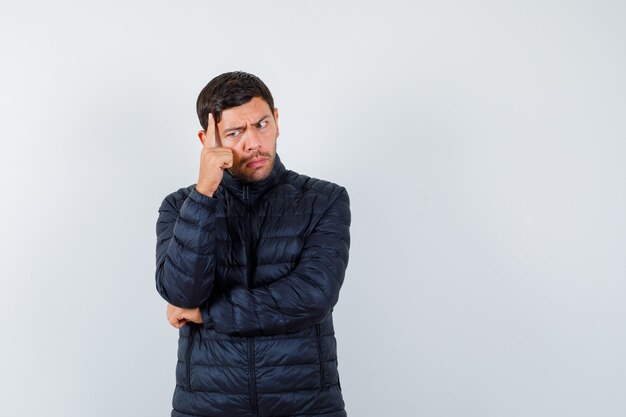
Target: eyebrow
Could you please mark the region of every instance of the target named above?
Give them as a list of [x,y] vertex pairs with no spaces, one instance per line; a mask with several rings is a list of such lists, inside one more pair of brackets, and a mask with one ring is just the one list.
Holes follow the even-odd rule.
[[[223,130],[224,133],[232,131],[241,130],[245,129],[246,126],[244,125],[242,126],[230,127]],[[262,117],[255,123],[254,124],[256,125],[263,121],[264,120],[270,117],[270,116],[271,115],[267,114]]]

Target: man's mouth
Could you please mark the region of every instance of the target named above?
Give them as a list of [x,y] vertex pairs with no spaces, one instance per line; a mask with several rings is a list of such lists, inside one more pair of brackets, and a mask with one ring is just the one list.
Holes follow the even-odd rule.
[[266,162],[266,158],[254,158],[252,159],[246,163],[246,166],[250,168],[255,168],[262,165]]

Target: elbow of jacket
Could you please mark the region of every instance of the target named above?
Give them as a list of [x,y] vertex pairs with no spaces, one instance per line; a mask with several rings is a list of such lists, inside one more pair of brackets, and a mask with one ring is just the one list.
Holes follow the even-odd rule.
[[157,281],[156,286],[157,291],[164,300],[170,304],[173,304],[171,298],[165,288],[161,283],[162,282]]
[[161,297],[170,304],[182,308],[195,308],[201,305],[205,300],[194,294],[188,294],[177,286],[172,284],[172,282],[176,282],[163,274],[162,271],[157,271],[156,280],[156,288]]
[[313,302],[310,306],[311,310],[315,312],[314,315],[318,317],[319,319],[323,319],[332,311],[338,300],[338,294],[321,294],[313,300]]
[[170,304],[174,305],[172,298],[167,289],[170,286],[166,284],[169,280],[164,271],[164,267],[163,262],[157,266],[155,276],[155,280],[157,292],[161,295],[162,298]]
[[189,309],[195,308],[200,306],[204,300],[201,300],[196,297],[191,298],[186,296],[184,294],[177,291],[169,292],[163,287],[160,288],[157,286],[158,291],[162,297],[166,301],[172,305],[180,308]]

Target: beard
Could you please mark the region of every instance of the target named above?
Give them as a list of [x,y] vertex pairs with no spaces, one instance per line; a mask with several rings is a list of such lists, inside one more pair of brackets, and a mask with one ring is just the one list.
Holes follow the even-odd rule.
[[[229,169],[230,174],[239,179],[248,182],[254,182],[261,181],[269,177],[272,171],[275,162],[276,148],[274,148],[274,152],[255,151],[248,156],[240,160],[238,164]],[[246,164],[255,158],[262,158],[266,160],[265,164],[259,169],[246,169]]]

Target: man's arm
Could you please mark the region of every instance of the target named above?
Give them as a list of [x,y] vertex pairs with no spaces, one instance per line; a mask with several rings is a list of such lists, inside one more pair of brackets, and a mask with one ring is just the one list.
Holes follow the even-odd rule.
[[175,198],[173,194],[165,198],[160,208],[156,228],[157,235],[156,258],[156,286],[158,291],[167,302],[175,306],[183,308],[193,308],[197,307],[207,300],[212,290],[215,264],[214,214],[217,200],[204,195],[194,189],[181,206],[180,213],[177,209]]
[[194,189],[182,205],[179,213],[173,195],[168,196],[163,202],[159,210],[159,217],[157,222],[156,281],[157,289],[163,298],[174,306],[182,308],[196,308],[209,298],[213,286],[215,266],[214,216],[217,200],[212,197],[223,177],[223,170],[232,166],[233,160],[232,150],[221,147],[214,117],[209,113],[207,130],[198,133],[203,145],[200,157],[199,179]]
[[347,265],[350,240],[349,230],[351,219],[348,194],[344,188],[339,188],[330,205],[304,244],[299,263],[290,274],[262,287],[251,289],[242,286],[236,287],[226,294],[219,294],[201,307],[203,322],[221,333],[244,335],[258,335],[281,334],[296,331],[317,324],[325,319],[337,302]]

